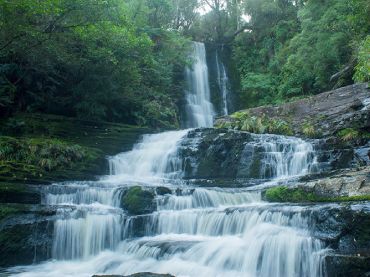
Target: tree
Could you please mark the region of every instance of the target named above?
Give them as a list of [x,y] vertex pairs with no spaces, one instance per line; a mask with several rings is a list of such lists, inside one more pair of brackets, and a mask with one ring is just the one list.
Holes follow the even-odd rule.
[[20,111],[42,112],[60,114],[95,120],[106,120],[149,125],[156,127],[173,127],[177,125],[177,109],[175,104],[180,96],[178,85],[178,71],[185,66],[188,41],[169,29],[173,21],[172,15],[173,7],[171,1],[154,1],[86,0],[51,0],[45,1],[31,0],[1,1],[0,36],[0,113],[7,114]]

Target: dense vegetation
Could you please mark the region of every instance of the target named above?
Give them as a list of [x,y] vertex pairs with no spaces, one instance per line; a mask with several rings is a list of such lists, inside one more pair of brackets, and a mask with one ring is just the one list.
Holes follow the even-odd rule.
[[54,115],[22,113],[0,121],[0,133],[5,135],[0,136],[0,192],[3,184],[13,183],[47,183],[59,180],[78,179],[91,179],[98,175],[107,173],[106,156],[131,149],[133,143],[144,133],[149,132],[148,128],[143,128],[135,126],[113,123],[78,120],[74,118]]
[[8,116],[18,112],[33,112],[57,114],[92,120],[102,120],[143,125],[159,128],[171,128],[178,127],[179,104],[183,97],[183,68],[188,62],[189,40],[200,40],[229,49],[240,81],[240,108],[284,101],[289,98],[300,97],[359,81],[369,81],[370,23],[370,3],[364,0],[127,0],[2,0],[0,6],[0,116]]
[[[350,84],[354,81],[370,81],[370,17],[370,1],[362,0],[261,0],[226,1],[214,0],[209,2],[213,11],[203,18],[204,25],[213,26],[214,33],[209,30],[213,28],[208,26],[203,37],[217,43],[229,45],[233,52],[233,56],[241,79],[241,90],[242,108],[285,101],[290,98],[301,97]],[[243,21],[242,15],[248,15],[248,19]]]
[[161,127],[176,127],[178,123],[175,103],[181,94],[179,79],[185,65],[188,40],[181,36],[177,30],[182,27],[180,22],[175,30],[172,25],[177,15],[168,1],[132,0],[62,0],[5,0],[0,2],[0,115],[7,115],[20,111],[50,113],[64,115],[93,120],[103,120]]

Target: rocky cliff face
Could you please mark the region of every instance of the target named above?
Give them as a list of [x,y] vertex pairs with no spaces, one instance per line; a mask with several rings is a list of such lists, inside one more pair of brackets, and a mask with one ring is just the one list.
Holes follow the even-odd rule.
[[[294,174],[294,170],[299,171],[294,166],[294,161],[303,166],[307,166],[307,173],[318,173],[320,172],[364,165],[367,163],[366,159],[357,153],[358,151],[347,144],[338,144],[334,141],[324,139],[304,141],[296,138],[276,135],[261,135],[225,129],[199,129],[190,132],[187,137],[183,141],[179,152],[179,156],[183,161],[185,175],[184,178],[189,179],[238,179],[249,180],[253,183],[259,180],[269,179],[281,175]],[[273,169],[280,158],[283,161],[280,173]],[[307,155],[302,159],[298,156],[294,156],[294,151],[300,150]],[[314,166],[308,165],[314,161]],[[288,170],[292,165],[293,168]]]
[[[307,98],[276,106],[264,106],[241,111],[247,113],[251,116],[262,117],[266,117],[270,119],[278,119],[286,122],[290,125],[294,135],[301,136],[313,135],[314,136],[327,137],[336,134],[342,130],[349,128],[368,132],[370,127],[370,91],[367,83],[361,83],[352,85],[323,93]],[[233,125],[237,119],[231,116],[227,116],[218,118],[215,123],[216,126],[222,126],[226,124]]]

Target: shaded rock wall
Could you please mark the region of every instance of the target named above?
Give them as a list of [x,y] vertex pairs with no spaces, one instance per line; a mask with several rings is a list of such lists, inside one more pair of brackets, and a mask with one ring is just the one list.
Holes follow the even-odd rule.
[[8,214],[3,217],[0,221],[0,266],[8,267],[9,266],[27,264],[43,261],[51,257],[51,253],[53,234],[53,229],[56,213],[56,209],[52,207],[46,207],[38,205],[23,205],[21,204],[9,205],[0,204],[0,209],[8,211]]

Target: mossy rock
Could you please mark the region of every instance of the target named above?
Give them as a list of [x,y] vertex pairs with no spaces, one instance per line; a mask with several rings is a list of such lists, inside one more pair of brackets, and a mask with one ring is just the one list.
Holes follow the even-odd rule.
[[307,188],[298,187],[290,188],[286,186],[276,186],[278,187],[273,187],[266,190],[262,195],[264,200],[271,202],[291,202],[295,203],[316,202],[338,202],[361,201],[370,201],[370,195],[345,196],[329,197],[325,197],[320,195],[316,195],[311,189]]
[[94,170],[99,170],[103,162],[104,158],[99,150],[64,141],[57,139],[41,138],[20,138],[0,136],[0,181],[6,182],[41,183],[63,180],[67,178],[80,177],[90,177],[94,174]]
[[68,117],[44,114],[23,113],[25,114],[17,114],[10,118],[0,119],[0,182],[34,184],[46,184],[59,181],[87,179],[93,180],[98,175],[107,174],[108,168],[106,160],[106,156],[129,150],[142,134],[150,133],[150,129],[141,127],[115,123],[80,120]]
[[156,209],[155,201],[154,200],[155,196],[153,192],[147,190],[143,190],[140,186],[135,186],[128,189],[123,195],[121,202],[121,206],[131,215],[139,215],[151,213]]

